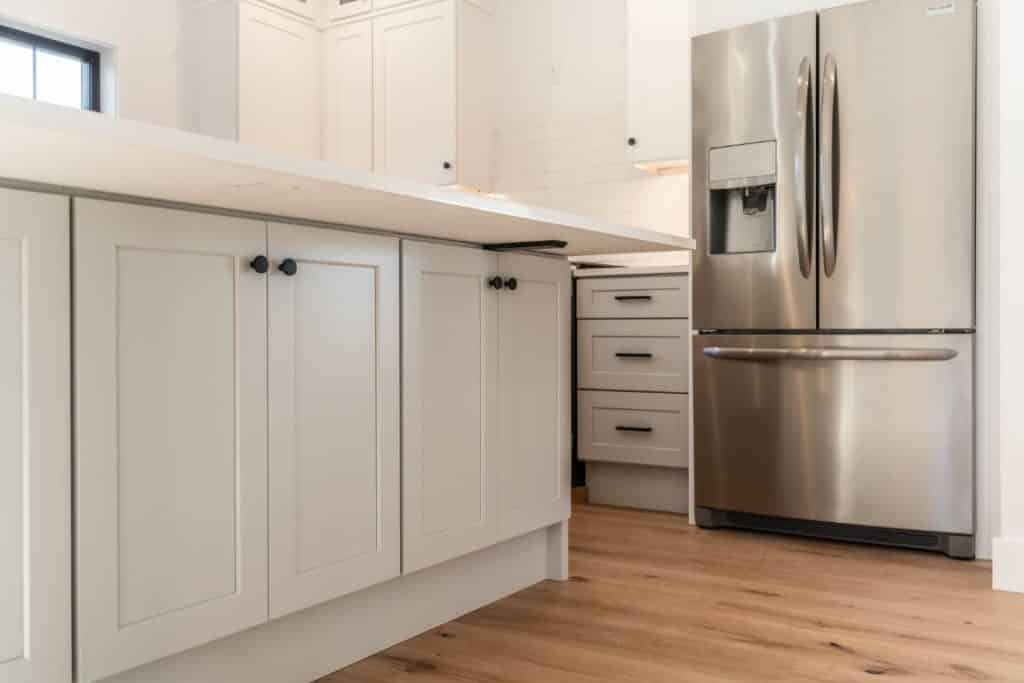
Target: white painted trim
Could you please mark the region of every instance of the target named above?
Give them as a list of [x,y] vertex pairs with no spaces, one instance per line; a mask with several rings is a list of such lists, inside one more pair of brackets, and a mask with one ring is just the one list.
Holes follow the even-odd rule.
[[998,537],[993,540],[993,590],[1024,593],[1024,538]]
[[555,581],[563,582],[569,580],[569,522],[566,521],[547,528],[548,557],[547,562],[547,579]]
[[550,536],[563,536],[558,526],[539,531],[281,619],[223,640],[107,679],[103,683],[166,683],[226,681],[244,681],[248,683],[308,683],[415,636],[546,579],[550,573]]

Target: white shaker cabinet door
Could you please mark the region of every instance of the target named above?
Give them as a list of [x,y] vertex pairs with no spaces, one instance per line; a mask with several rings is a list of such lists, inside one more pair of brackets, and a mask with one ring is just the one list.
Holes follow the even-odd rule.
[[373,23],[369,20],[343,25],[327,30],[324,35],[324,159],[352,169],[368,172],[373,171]]
[[455,23],[451,0],[441,2],[382,16],[374,20],[375,172],[382,174],[439,185],[456,183],[456,112]]
[[499,260],[499,270],[507,281],[515,280],[515,289],[506,285],[500,295],[498,332],[500,343],[499,366],[499,538],[503,540],[567,520],[570,515],[571,493],[571,359],[570,342],[572,325],[570,268],[566,261],[518,254],[503,254]]
[[321,159],[321,80],[319,63],[321,56],[321,35],[319,30],[308,22],[288,17],[269,9],[243,2],[239,6],[239,143],[255,145],[286,155],[303,159]]
[[497,271],[497,256],[480,250],[407,241],[403,243],[403,572],[408,573],[493,545],[497,539],[497,452],[498,292],[487,284]]
[[262,222],[76,198],[74,231],[77,562],[78,680],[91,682],[255,626],[267,620],[267,551],[266,334],[267,278],[250,267],[251,259],[266,252],[266,226]]
[[0,189],[0,681],[7,683],[69,683],[71,679],[70,437],[69,256],[69,199],[64,197]]
[[269,319],[270,473],[270,614],[276,618],[391,579],[400,574],[400,407],[399,243],[397,239],[271,223],[269,235],[271,263]]
[[628,148],[631,161],[638,163],[651,162],[668,162],[673,165],[690,158],[691,76],[689,3],[676,0],[627,0],[627,50]]

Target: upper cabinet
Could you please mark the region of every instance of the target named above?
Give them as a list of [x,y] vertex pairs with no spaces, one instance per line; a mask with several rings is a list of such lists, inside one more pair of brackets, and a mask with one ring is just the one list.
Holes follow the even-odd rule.
[[689,3],[672,0],[627,0],[628,108],[627,133],[631,160],[638,164],[649,164],[654,168],[682,166],[689,162],[691,141],[691,80]]
[[[309,23],[257,5],[242,2],[239,6],[239,54],[238,139],[241,143],[257,145],[299,158],[316,159],[321,155],[320,130],[320,31]],[[296,1],[283,4],[303,4]]]
[[70,382],[69,198],[3,189],[0,193],[0,681],[7,683],[65,683],[71,680]]
[[493,190],[492,150],[495,144],[496,0],[442,0],[427,3],[408,0],[330,0],[315,7],[299,0],[205,0],[181,0],[182,88],[190,93],[181,115],[185,129],[267,148],[296,158],[328,160],[346,168],[438,185],[454,185],[481,191]]
[[494,144],[494,114],[495,22],[493,4],[477,0],[452,0],[408,6],[391,0],[374,0],[373,14],[329,27],[325,33],[324,62],[324,158],[352,168],[433,184],[456,185],[479,190],[492,189],[492,148]]
[[442,185],[457,183],[456,159],[457,93],[456,89],[455,26],[453,2],[446,1],[410,10],[389,14],[374,20],[375,43],[374,104],[375,169],[378,173]]

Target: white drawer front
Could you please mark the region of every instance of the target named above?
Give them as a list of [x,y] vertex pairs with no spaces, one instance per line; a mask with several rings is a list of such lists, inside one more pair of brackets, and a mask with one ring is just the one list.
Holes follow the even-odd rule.
[[652,276],[648,277],[624,277],[581,279],[577,281],[577,318],[689,318],[689,276]]
[[649,394],[625,392],[579,391],[578,396],[578,452],[580,460],[681,468],[688,468],[689,420],[689,396],[681,394]]
[[688,392],[690,327],[687,320],[581,320],[578,324],[578,380],[580,389],[594,389],[684,393]]

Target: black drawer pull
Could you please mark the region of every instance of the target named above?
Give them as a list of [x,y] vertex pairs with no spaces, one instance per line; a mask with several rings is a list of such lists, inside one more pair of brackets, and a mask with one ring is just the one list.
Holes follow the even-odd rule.
[[654,356],[650,353],[615,353],[616,357],[620,358],[629,359],[652,359]]
[[654,430],[650,427],[637,427],[621,426],[617,426],[616,429],[618,431],[625,432],[648,433],[652,433]]
[[653,297],[649,295],[624,295],[622,296],[616,296],[615,299],[617,301],[652,301]]

